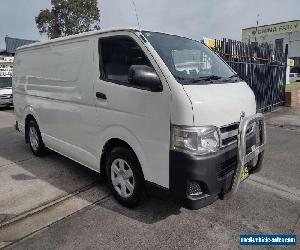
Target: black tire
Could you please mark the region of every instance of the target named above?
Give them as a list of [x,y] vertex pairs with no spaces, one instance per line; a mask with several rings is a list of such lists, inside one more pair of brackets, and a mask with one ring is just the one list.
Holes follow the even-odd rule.
[[[42,156],[45,154],[46,150],[46,148],[42,139],[40,131],[38,126],[35,120],[30,120],[27,125],[26,134],[26,138],[28,138],[28,142],[32,151],[34,155],[38,156]],[[36,139],[36,144],[34,144],[31,135],[30,137],[31,130],[32,128],[35,132],[36,130],[37,141]]]
[[[121,204],[125,206],[130,208],[135,207],[141,203],[144,199],[145,195],[145,186],[144,177],[141,168],[140,164],[135,154],[129,149],[125,147],[115,147],[109,154],[108,159],[106,163],[106,173],[108,184],[116,200]],[[132,194],[128,197],[124,197],[120,194],[118,192],[115,188],[112,182],[112,176],[111,169],[113,163],[120,159],[127,163],[129,167],[132,171],[134,183],[133,188]],[[127,188],[126,192],[130,192]]]

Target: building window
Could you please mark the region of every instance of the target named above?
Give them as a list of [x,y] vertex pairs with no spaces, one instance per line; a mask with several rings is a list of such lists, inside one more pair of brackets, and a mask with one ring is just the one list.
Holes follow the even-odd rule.
[[280,38],[282,39],[276,39],[275,42],[275,51],[279,53],[283,53],[283,40],[285,39]]

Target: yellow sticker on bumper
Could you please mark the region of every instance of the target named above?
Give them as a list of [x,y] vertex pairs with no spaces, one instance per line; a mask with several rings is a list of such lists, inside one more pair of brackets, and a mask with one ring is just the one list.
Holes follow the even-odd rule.
[[241,177],[241,181],[242,181],[249,177],[249,171],[247,166],[246,165],[243,169]]

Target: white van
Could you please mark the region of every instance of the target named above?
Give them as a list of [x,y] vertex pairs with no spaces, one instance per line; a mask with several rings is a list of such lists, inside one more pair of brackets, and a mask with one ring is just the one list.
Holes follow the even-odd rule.
[[9,107],[13,105],[12,87],[12,79],[10,76],[6,76],[4,77],[0,77],[0,108],[3,107]]
[[265,142],[265,130],[263,116],[256,113],[255,97],[252,91],[223,60],[202,43],[187,38],[155,32],[141,31],[134,29],[114,29],[116,30],[95,31],[33,44],[19,48],[15,57],[13,83],[13,95],[18,129],[25,134],[25,138],[35,155],[40,156],[49,148],[66,156],[97,172],[104,173],[115,198],[122,204],[130,207],[135,206],[141,201],[147,191],[159,191],[186,207],[194,209],[205,206],[220,198],[229,197],[237,191],[240,181],[261,168]]
[[290,73],[289,76],[289,83],[300,82],[300,73]]

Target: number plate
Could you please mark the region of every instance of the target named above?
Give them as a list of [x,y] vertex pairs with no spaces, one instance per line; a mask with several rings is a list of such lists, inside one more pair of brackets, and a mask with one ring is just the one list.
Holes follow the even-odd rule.
[[243,181],[249,177],[249,170],[247,166],[244,166],[243,171],[242,169],[241,181]]

